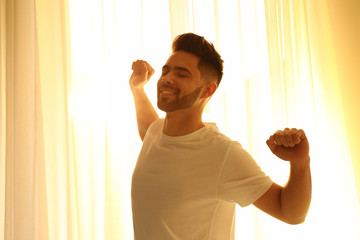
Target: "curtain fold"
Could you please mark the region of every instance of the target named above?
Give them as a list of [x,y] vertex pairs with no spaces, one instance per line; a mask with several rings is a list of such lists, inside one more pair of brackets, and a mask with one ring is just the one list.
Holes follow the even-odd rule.
[[1,1],[0,4],[0,237],[3,238],[5,229],[5,177],[6,143],[6,81],[6,28],[6,6],[5,1]]
[[0,196],[5,196],[5,200],[1,207],[5,206],[3,236],[7,239],[67,239],[66,202],[66,188],[62,187],[67,183],[65,168],[67,161],[67,110],[67,78],[66,59],[67,45],[65,41],[64,22],[64,1],[59,1],[17,0],[13,1],[2,1],[2,20],[1,28],[2,44],[1,58],[2,62],[1,91],[2,95],[1,122],[2,138],[6,141],[1,143],[2,163],[2,179],[1,184],[5,183],[5,187]]
[[328,1],[260,0],[253,1],[239,0],[204,0],[168,1],[163,0],[131,1],[91,0],[86,2],[75,0],[6,0],[0,2],[1,63],[0,71],[0,239],[75,239],[133,239],[130,191],[132,173],[141,144],[137,131],[134,107],[128,84],[132,60],[145,59],[158,71],[145,89],[151,101],[156,105],[156,84],[161,68],[170,53],[171,39],[184,32],[193,32],[204,36],[214,44],[224,59],[224,79],[204,113],[204,121],[216,122],[222,132],[241,143],[254,157],[270,177],[281,185],[286,183],[289,167],[287,163],[275,158],[267,148],[265,141],[275,130],[287,127],[303,128],[308,135],[312,160],[313,186],[313,202],[306,222],[298,226],[286,225],[250,207],[243,209],[237,208],[236,239],[290,239],[337,238],[360,239],[358,227],[360,220],[359,198],[357,194],[347,133],[343,99],[329,11]]
[[7,2],[6,7],[6,19],[7,23],[6,34],[6,142],[5,157],[6,161],[5,176],[5,236],[9,239],[15,239],[21,235],[35,237],[36,221],[36,201],[37,189],[35,183],[34,173],[36,170],[36,123],[35,119],[36,111],[36,102],[35,98],[36,84],[36,77],[35,64],[36,60],[35,51],[35,29],[34,2],[30,1],[24,2],[16,2],[17,6],[15,9],[15,2]]
[[339,74],[341,95],[342,95],[346,124],[347,132],[353,163],[353,168],[357,183],[358,197],[360,193],[360,150],[358,147],[358,142],[357,137],[360,133],[360,128],[359,124],[360,118],[360,111],[358,107],[359,97],[359,86],[358,81],[360,73],[359,63],[360,61],[360,45],[356,43],[360,42],[360,31],[358,27],[360,24],[360,15],[355,14],[360,11],[360,2],[351,0],[344,1],[328,0],[328,7],[331,25],[332,27],[332,38],[334,43],[336,56],[336,62]]

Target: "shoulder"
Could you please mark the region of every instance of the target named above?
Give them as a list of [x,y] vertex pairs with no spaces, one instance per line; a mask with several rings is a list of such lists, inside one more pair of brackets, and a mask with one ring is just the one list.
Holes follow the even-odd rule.
[[157,135],[161,133],[163,128],[164,120],[165,119],[161,118],[156,120],[155,120],[148,128],[144,138],[144,143],[146,139],[147,139],[151,136]]
[[227,145],[231,145],[234,141],[230,138],[224,134],[220,132],[220,131],[215,123],[205,123],[205,125],[208,130],[207,132],[206,130],[206,136],[204,136],[208,139],[211,139],[216,142],[218,143],[222,143]]
[[160,118],[156,120],[150,125],[149,129],[160,130],[162,130],[165,119],[164,118]]
[[226,148],[228,157],[229,157],[233,158],[234,156],[239,157],[245,156],[245,154],[247,158],[249,154],[238,141],[234,140],[222,133],[218,131],[216,131],[212,133],[212,138],[214,142],[217,146],[222,146]]
[[233,172],[233,171],[237,172],[237,174],[240,172],[246,177],[257,175],[261,172],[262,172],[261,168],[251,154],[237,141],[229,140],[229,138],[226,140],[221,140],[228,142],[227,154],[225,159],[223,171],[226,172]]

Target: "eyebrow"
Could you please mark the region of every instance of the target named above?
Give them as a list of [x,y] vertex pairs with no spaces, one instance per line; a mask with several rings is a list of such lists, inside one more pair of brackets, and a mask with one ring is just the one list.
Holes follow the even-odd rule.
[[[191,71],[184,67],[179,66],[175,66],[174,69],[175,70],[184,71],[190,74],[191,75],[192,75]],[[170,66],[169,65],[164,65],[162,69],[168,69],[166,70],[170,69]]]

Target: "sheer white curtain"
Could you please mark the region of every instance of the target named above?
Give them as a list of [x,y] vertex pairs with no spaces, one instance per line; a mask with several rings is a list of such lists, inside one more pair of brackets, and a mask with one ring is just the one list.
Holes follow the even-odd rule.
[[190,31],[202,35],[215,44],[225,61],[224,79],[205,111],[204,120],[216,122],[222,131],[248,149],[267,173],[278,183],[284,184],[288,176],[288,164],[275,158],[266,147],[265,141],[274,130],[286,127],[304,128],[310,140],[313,178],[313,202],[306,222],[298,226],[290,226],[269,217],[252,207],[237,210],[236,239],[297,239],[334,238],[359,239],[359,205],[352,168],[341,95],[327,1],[306,1],[188,0],[184,1],[146,0],[125,1],[35,0],[2,0],[1,5],[1,60],[0,111],[1,115],[0,150],[0,239],[133,239],[130,194],[131,175],[141,143],[137,133],[134,108],[128,84],[132,61],[140,58],[148,61],[158,71],[146,88],[151,100],[156,103],[156,84],[161,67],[169,56],[171,41],[176,35]]
[[1,1],[1,128],[1,161],[0,226],[0,239],[66,239],[68,227],[67,221],[68,174],[67,169],[69,152],[67,120],[67,51],[65,7],[64,1],[20,0],[13,1]]

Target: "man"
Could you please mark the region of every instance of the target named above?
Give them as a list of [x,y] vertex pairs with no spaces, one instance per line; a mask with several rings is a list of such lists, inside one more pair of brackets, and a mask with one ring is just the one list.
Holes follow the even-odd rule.
[[282,188],[263,173],[257,164],[238,142],[231,140],[219,132],[215,125],[202,122],[203,109],[216,90],[222,78],[223,62],[211,43],[197,35],[189,33],[178,36],[173,42],[172,53],[163,67],[161,76],[158,82],[158,108],[167,113],[165,119],[160,119],[144,91],[144,87],[155,71],[146,61],[138,60],[132,64],[133,72],[129,81],[135,102],[138,128],[143,144],[133,175],[132,184],[132,199],[134,234],[136,240],[151,239],[234,239],[234,220],[236,203],[243,207],[251,204],[274,217],[289,224],[298,224],[303,222],[309,208],[311,199],[311,183],[309,145],[303,130],[287,129],[277,131],[267,140],[267,144],[272,152],[280,158],[290,162],[291,169],[288,183]]

